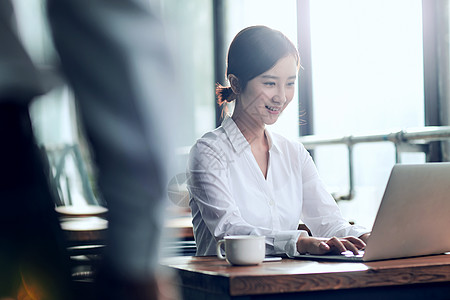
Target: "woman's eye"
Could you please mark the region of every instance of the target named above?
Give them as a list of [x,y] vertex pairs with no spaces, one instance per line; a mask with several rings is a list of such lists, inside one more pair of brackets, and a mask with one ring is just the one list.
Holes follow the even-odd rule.
[[287,85],[290,86],[294,86],[295,84],[295,82],[288,82]]
[[275,84],[275,82],[265,82],[264,84],[268,86],[274,86]]

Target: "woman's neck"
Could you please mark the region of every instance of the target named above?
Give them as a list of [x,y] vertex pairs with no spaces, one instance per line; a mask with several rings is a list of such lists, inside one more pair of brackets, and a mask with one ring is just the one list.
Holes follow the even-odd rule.
[[259,122],[246,113],[239,110],[235,110],[232,116],[233,121],[235,122],[241,132],[249,143],[250,145],[257,144],[265,144],[267,143],[265,135],[265,125]]
[[269,152],[269,145],[268,140],[265,134],[265,124],[260,121],[256,120],[250,115],[243,112],[239,110],[235,110],[232,117],[234,121],[250,145],[251,151],[265,179],[267,179],[268,168]]

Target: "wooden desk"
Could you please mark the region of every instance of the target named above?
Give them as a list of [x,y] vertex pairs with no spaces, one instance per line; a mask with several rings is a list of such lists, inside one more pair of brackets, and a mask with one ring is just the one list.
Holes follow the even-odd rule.
[[226,262],[213,257],[176,257],[165,260],[162,264],[177,271],[180,279],[179,283],[185,300],[194,299],[294,299],[354,299],[358,298],[365,299],[450,299],[450,255],[433,256],[364,263],[323,262],[300,260],[284,259],[278,262],[267,262],[257,266],[231,266]]

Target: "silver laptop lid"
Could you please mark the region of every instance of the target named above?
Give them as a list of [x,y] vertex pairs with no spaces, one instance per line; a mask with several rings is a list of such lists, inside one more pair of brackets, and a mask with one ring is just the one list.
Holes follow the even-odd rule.
[[418,165],[400,164],[394,166],[391,173],[385,192],[376,217],[370,238],[367,245],[363,261],[416,256],[434,254],[450,251],[450,163],[427,163]]

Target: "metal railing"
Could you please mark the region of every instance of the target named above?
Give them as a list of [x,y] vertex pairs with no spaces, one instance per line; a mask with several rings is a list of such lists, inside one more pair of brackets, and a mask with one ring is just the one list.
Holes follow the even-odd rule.
[[337,200],[351,200],[354,196],[353,149],[354,145],[362,143],[385,142],[390,142],[394,144],[395,148],[395,155],[396,163],[401,163],[401,152],[423,152],[427,154],[430,142],[439,141],[450,139],[450,126],[430,126],[417,129],[402,130],[395,132],[390,132],[367,135],[354,135],[338,137],[303,136],[299,140],[307,149],[311,150],[318,146],[331,145],[346,145],[348,150],[349,185],[349,193],[335,198]]

